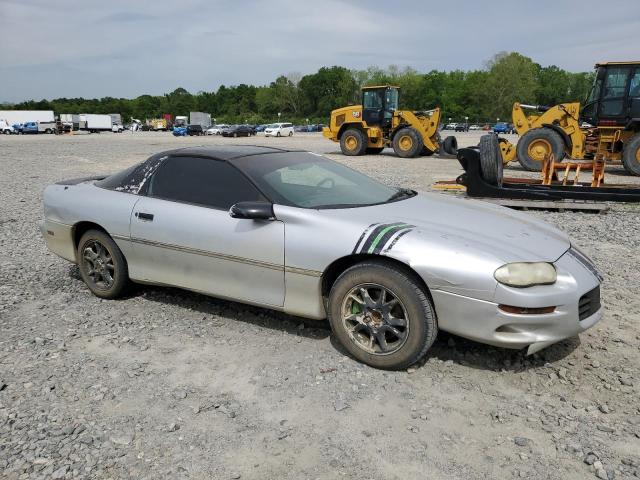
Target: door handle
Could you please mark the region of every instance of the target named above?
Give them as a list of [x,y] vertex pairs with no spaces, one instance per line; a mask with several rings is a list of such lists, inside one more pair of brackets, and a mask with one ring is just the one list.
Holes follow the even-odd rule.
[[149,213],[137,212],[136,211],[135,216],[141,220],[148,221],[153,221],[154,217],[154,215]]

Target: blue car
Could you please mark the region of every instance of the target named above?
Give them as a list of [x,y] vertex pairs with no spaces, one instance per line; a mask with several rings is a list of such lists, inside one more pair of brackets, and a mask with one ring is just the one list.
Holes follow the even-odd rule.
[[39,130],[38,123],[34,122],[27,122],[22,125],[20,132],[24,134],[38,134]]
[[509,124],[504,122],[501,122],[494,125],[493,130],[494,133],[501,133],[505,134],[514,132],[514,130],[513,126]]
[[173,135],[176,136],[187,136],[188,134],[186,125],[185,127],[174,127],[173,131]]

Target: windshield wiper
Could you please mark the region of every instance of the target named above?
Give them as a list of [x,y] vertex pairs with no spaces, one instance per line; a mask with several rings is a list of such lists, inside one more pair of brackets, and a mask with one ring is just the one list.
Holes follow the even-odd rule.
[[397,192],[396,192],[387,199],[387,202],[389,202],[400,199],[401,198],[406,198],[414,196],[416,192],[410,189],[404,188],[399,188]]

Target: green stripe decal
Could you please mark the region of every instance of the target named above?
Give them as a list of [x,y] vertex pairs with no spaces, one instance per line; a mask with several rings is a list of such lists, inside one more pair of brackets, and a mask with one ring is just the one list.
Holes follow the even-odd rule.
[[374,240],[368,250],[367,253],[373,253],[377,245],[382,238],[388,231],[396,229],[398,230],[404,228],[411,227],[411,225],[406,224],[402,224],[400,225],[393,225],[386,228],[381,231]]

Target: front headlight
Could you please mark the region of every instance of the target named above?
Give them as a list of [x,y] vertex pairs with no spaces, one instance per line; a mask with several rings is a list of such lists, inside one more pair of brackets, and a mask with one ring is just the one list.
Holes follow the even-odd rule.
[[522,288],[537,285],[554,284],[557,279],[557,273],[553,264],[545,262],[536,262],[534,263],[520,262],[507,264],[497,269],[494,273],[494,277],[499,283],[513,287]]

